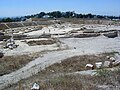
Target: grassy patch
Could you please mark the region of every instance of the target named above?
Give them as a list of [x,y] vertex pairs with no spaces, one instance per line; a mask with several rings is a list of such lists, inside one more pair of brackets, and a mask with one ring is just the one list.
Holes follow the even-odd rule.
[[84,80],[88,78],[89,77],[86,77],[78,75],[77,76],[71,75],[66,75],[64,76],[60,76],[55,78],[51,80],[48,81],[50,82],[46,82],[44,83],[45,87],[41,86],[43,87],[43,90],[47,90],[48,88],[54,90],[95,90],[96,88],[93,84],[89,83],[86,81],[82,81],[84,78]]
[[120,84],[120,69],[117,69],[113,71],[105,69],[100,69],[102,70],[97,70],[97,75],[95,77],[95,82],[100,85],[112,85],[116,86]]
[[38,53],[33,53],[35,54],[28,55],[24,55],[10,56],[5,56],[2,58],[0,58],[0,76],[2,76],[2,75],[10,73],[24,66],[28,63],[33,60],[39,56],[41,55]]
[[95,65],[96,62],[105,62],[103,61],[107,60],[106,55],[102,54],[103,55],[96,55],[98,56],[94,55],[88,55],[76,56],[69,58],[68,58],[64,60],[59,63],[56,63],[52,65],[47,68],[46,67],[46,71],[47,73],[51,71],[51,70],[57,73],[61,73],[66,72],[67,73],[68,72],[72,72],[86,70],[85,65],[89,63]]
[[[97,86],[100,85],[119,85],[120,81],[120,70],[117,70],[113,72],[111,71],[98,71],[99,75],[95,76],[85,75],[81,75],[77,74],[73,75],[67,75],[67,73],[78,71],[85,70],[85,67],[86,63],[90,63],[93,64],[98,61],[104,61],[106,59],[106,55],[111,55],[106,53],[107,54],[92,55],[88,55],[76,56],[69,58],[68,58],[64,60],[59,63],[56,63],[48,67],[44,70],[43,70],[37,74],[24,80],[21,80],[21,86],[23,89],[24,90],[30,90],[31,87],[34,82],[36,82],[41,86],[41,90],[99,90]],[[6,90],[13,89],[14,87],[14,90],[18,90],[19,86],[19,83],[18,83],[16,84],[15,84],[10,87],[5,89]]]

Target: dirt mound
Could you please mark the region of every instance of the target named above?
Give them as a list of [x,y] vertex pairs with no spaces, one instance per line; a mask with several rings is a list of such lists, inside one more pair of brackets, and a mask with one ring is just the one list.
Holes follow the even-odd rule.
[[7,25],[11,28],[23,27],[22,26],[22,24],[18,23],[7,23]]
[[0,23],[0,30],[9,29],[7,28],[9,27],[12,28],[22,27],[27,26],[31,26],[44,25],[49,25],[54,24],[50,21],[39,21],[31,22],[27,22],[23,21],[25,22],[20,23],[22,22],[13,22],[5,23],[9,26],[8,27],[6,27],[7,26],[3,23]]
[[24,26],[33,26],[37,25],[33,22],[24,22],[24,24],[23,22]]
[[0,30],[8,29],[5,25],[5,24],[0,23]]
[[96,37],[101,35],[98,33],[84,33],[82,34],[74,34],[73,37],[78,38],[83,38],[92,37]]
[[56,41],[54,40],[37,40],[35,41],[34,39],[33,41],[29,41],[26,43],[30,46],[39,45],[48,45],[56,43]]
[[115,32],[109,32],[102,34],[105,36],[109,38],[114,38],[118,36],[117,31],[113,31]]
[[27,37],[27,35],[23,35],[15,34],[13,36],[15,40],[19,40],[23,39]]

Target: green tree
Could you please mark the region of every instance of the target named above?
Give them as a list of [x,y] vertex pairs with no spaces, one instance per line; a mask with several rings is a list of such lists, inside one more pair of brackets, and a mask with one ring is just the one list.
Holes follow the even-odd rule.
[[4,18],[3,17],[2,22],[11,22],[15,20],[12,20],[12,19],[8,17],[9,18]]

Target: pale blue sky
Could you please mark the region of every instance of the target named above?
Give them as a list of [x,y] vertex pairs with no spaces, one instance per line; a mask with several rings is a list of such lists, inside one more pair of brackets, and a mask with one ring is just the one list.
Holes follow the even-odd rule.
[[38,13],[42,11],[48,12],[55,11],[75,11],[77,13],[82,13],[84,14],[89,13],[103,15],[112,15],[119,16],[120,14],[120,0],[0,0],[0,17],[13,16],[21,16],[34,14]]

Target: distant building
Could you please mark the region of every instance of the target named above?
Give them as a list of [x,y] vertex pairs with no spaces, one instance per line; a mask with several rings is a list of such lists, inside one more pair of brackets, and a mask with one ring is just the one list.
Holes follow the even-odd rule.
[[49,15],[44,15],[43,18],[51,18],[51,16]]

